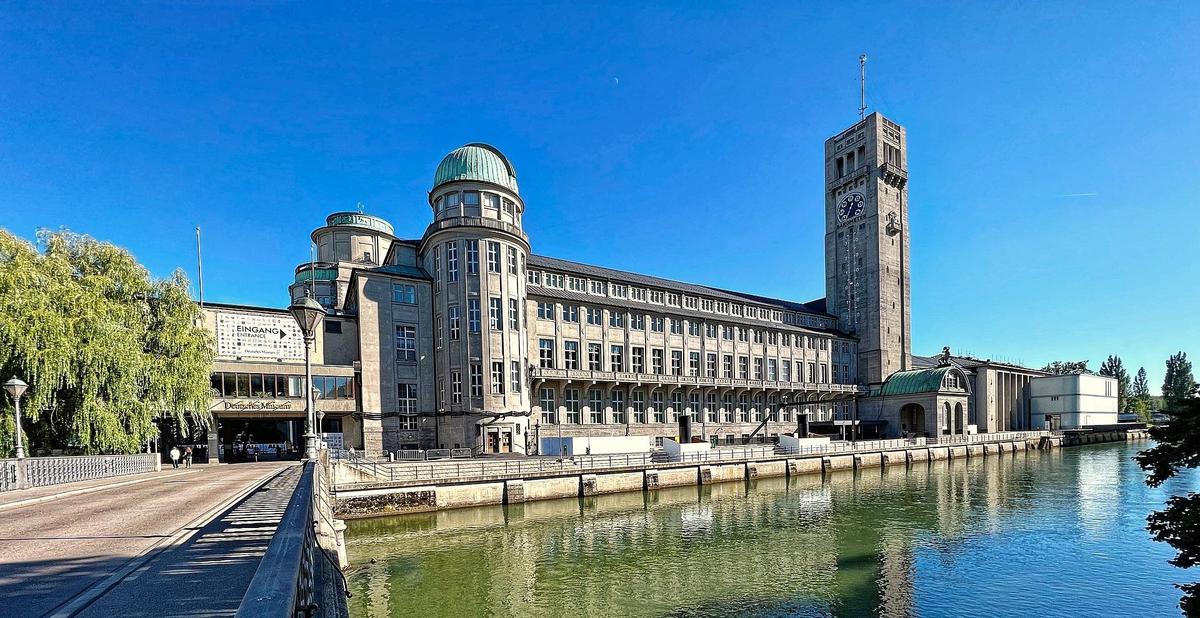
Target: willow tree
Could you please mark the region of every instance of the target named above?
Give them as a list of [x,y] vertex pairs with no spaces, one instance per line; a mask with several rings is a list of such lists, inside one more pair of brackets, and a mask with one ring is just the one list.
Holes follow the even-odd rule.
[[[22,406],[25,429],[34,438],[30,447],[64,447],[91,452],[135,452],[156,433],[155,418],[174,418],[182,427],[190,423],[207,424],[212,348],[198,309],[189,299],[187,278],[180,272],[157,282],[125,249],[68,231],[39,232],[37,247],[0,228],[0,376],[18,375],[31,385]],[[4,402],[0,454],[10,449],[13,425],[11,403]]]

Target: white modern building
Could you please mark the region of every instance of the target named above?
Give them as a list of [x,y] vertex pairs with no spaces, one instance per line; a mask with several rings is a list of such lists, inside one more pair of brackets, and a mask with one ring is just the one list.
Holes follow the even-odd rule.
[[1031,412],[1034,421],[1043,423],[1042,427],[1049,429],[1075,429],[1118,424],[1118,383],[1116,378],[1087,374],[1035,377],[1029,381]]

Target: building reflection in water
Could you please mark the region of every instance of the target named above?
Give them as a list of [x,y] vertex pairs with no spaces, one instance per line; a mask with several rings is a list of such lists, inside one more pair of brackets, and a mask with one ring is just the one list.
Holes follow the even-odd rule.
[[[941,560],[953,560],[962,539],[1006,526],[1005,519],[1022,518],[1021,509],[1034,503],[1030,495],[1039,475],[1055,467],[1049,452],[1022,452],[968,461],[940,461],[908,470],[898,467],[793,478],[780,478],[520,504],[507,507],[483,507],[351,522],[348,533],[352,565],[353,608],[356,615],[378,616],[549,615],[722,615],[769,614],[908,615],[916,612],[916,554],[921,546],[935,546]],[[1104,460],[1080,467],[1081,487],[1103,484]],[[1103,486],[1082,503],[1096,509],[1111,508]]]

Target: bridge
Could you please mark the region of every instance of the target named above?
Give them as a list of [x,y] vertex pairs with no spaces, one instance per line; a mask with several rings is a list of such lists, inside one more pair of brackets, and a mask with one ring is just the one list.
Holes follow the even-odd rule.
[[[346,616],[345,591],[339,564],[340,523],[333,520],[323,482],[322,467],[314,463],[278,462],[159,469],[136,459],[153,455],[116,457],[32,458],[21,462],[2,460],[5,481],[0,496],[0,596],[4,601],[3,615],[18,617],[220,615],[231,616]],[[48,473],[48,467],[66,468]]]

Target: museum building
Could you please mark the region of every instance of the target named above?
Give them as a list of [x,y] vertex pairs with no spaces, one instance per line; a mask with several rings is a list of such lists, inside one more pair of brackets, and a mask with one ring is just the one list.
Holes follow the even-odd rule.
[[[473,142],[448,153],[437,167],[427,199],[432,220],[419,240],[400,239],[386,219],[358,212],[337,212],[311,234],[316,258],[297,267],[289,295],[293,301],[312,295],[328,312],[312,352],[322,429],[334,442],[367,450],[470,448],[477,452],[537,454],[542,437],[613,436],[679,437],[682,431],[718,444],[773,439],[783,433],[884,436],[962,433],[975,422],[971,412],[972,377],[951,359],[913,365],[909,301],[906,139],[904,129],[876,112],[825,142],[826,297],[806,302],[776,299],[536,255],[523,225],[524,204],[513,163],[494,146]],[[303,433],[303,346],[298,328],[285,309],[206,304],[204,321],[217,340],[213,410],[218,422],[209,444],[231,454],[240,443],[297,445]],[[1015,421],[989,423],[988,432],[1016,427]]]

